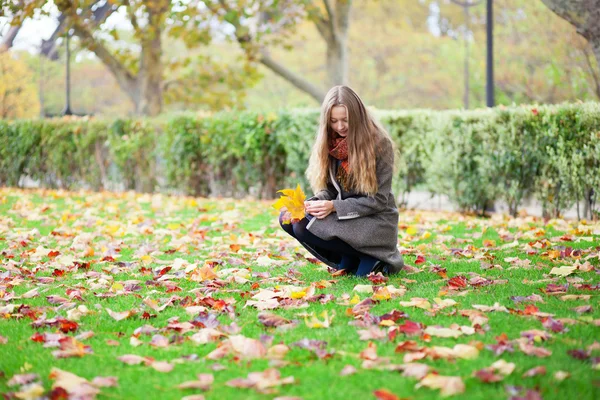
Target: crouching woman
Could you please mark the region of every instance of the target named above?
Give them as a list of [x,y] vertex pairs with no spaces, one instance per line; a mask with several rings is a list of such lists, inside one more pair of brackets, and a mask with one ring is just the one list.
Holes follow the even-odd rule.
[[398,212],[392,190],[392,183],[394,160],[394,145],[388,133],[371,115],[357,94],[347,86],[334,86],[327,94],[322,105],[319,127],[306,174],[316,195],[305,202],[306,217],[292,224],[282,223],[287,219],[284,211],[280,216],[280,224],[285,231],[296,239],[311,253],[320,260],[337,269],[343,269],[358,276],[365,276],[372,272],[391,274],[398,273],[405,264],[397,248],[398,236]]

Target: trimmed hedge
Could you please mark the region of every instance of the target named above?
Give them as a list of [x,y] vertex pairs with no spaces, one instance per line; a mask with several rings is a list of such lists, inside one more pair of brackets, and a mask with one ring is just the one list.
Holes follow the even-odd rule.
[[[301,183],[305,189],[309,189],[304,173],[318,122],[319,110],[285,110],[275,113],[243,112],[223,113],[208,117],[190,115],[166,116],[155,119],[121,119],[117,120],[77,119],[0,121],[0,185],[19,186],[26,175],[44,187],[151,191],[187,194],[197,196],[219,195],[241,197],[249,194],[263,198],[273,198],[278,189]],[[540,201],[547,216],[558,216],[562,210],[582,202],[584,217],[593,217],[600,188],[600,103],[584,103],[533,107],[517,107],[462,111],[373,111],[389,130],[400,151],[395,188],[400,203],[404,202],[408,193],[416,187],[447,196],[464,210],[481,212],[496,199],[505,200],[514,215],[526,197],[534,196]]]

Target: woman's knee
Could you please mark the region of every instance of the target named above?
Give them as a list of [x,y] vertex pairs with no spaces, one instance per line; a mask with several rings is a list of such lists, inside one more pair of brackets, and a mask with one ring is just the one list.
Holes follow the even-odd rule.
[[279,216],[279,223],[282,229],[292,236],[294,236],[293,231],[293,226],[288,220],[286,223],[285,217],[285,213],[287,212],[281,212]]
[[305,242],[308,240],[306,240],[309,234],[307,231],[306,226],[307,224],[305,219],[304,219],[294,224],[293,225],[293,233],[296,238],[301,241]]

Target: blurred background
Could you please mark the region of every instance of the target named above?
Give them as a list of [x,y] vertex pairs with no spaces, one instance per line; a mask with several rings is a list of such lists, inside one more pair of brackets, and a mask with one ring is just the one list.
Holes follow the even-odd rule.
[[[0,21],[0,94],[3,98],[1,118],[24,118],[61,115],[68,105],[71,113],[115,117],[137,114],[151,115],[181,111],[208,112],[235,109],[262,110],[319,106],[319,99],[332,84],[350,84],[368,104],[380,109],[449,108],[477,108],[486,106],[486,8],[491,1],[411,0],[238,0],[185,1],[147,0],[125,1],[3,0]],[[535,0],[493,0],[493,16],[495,100],[496,105],[551,103],[598,100],[600,96],[600,70],[591,44],[576,32],[577,28],[550,10],[546,3],[570,3]],[[67,88],[67,46],[70,52],[70,92]]]

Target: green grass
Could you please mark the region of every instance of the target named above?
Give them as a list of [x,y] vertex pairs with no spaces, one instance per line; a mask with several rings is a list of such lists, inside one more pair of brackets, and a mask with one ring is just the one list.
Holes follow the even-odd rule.
[[[311,264],[304,256],[308,255],[277,226],[276,214],[268,202],[206,199],[126,194],[108,194],[0,189],[0,310],[10,304],[26,304],[48,319],[68,314],[47,301],[46,295],[68,297],[67,289],[81,289],[83,301],[73,300],[76,306],[83,304],[93,313],[81,317],[76,334],[92,330],[95,336],[81,341],[94,351],[80,358],[54,358],[52,349],[30,339],[35,332],[59,332],[56,327],[33,328],[31,319],[14,312],[0,315],[0,335],[8,340],[0,346],[0,393],[17,392],[21,387],[6,384],[15,373],[37,373],[48,395],[53,382],[48,376],[54,367],[90,380],[97,376],[118,376],[119,387],[102,388],[98,398],[119,399],[147,398],[176,399],[202,392],[207,399],[271,399],[280,396],[296,396],[306,399],[375,398],[373,391],[385,388],[400,398],[439,399],[440,391],[427,388],[414,389],[418,381],[397,372],[365,369],[359,356],[369,342],[361,341],[347,309],[353,306],[340,305],[343,294],[353,297],[356,284],[372,284],[368,280],[345,276],[332,277],[322,265]],[[538,219],[477,219],[456,214],[423,212],[402,212],[399,241],[405,250],[405,262],[416,269],[389,278],[388,284],[408,289],[404,296],[378,302],[369,312],[378,316],[395,309],[405,311],[411,320],[429,326],[472,325],[460,312],[478,304],[490,306],[497,302],[512,312],[487,312],[488,322],[480,332],[455,338],[398,336],[394,341],[384,340],[375,341],[378,357],[389,357],[392,364],[402,364],[404,353],[394,353],[398,342],[411,339],[426,347],[473,343],[482,348],[476,360],[421,359],[440,375],[461,377],[466,386],[465,399],[507,399],[506,384],[537,390],[544,399],[600,399],[600,379],[597,365],[598,349],[586,360],[575,359],[566,352],[573,349],[585,349],[600,338],[598,301],[600,225],[580,225],[575,221],[551,221],[546,225]],[[247,284],[230,283],[205,295],[218,299],[234,299],[235,319],[214,309],[221,326],[236,323],[245,337],[273,336],[272,344],[283,343],[291,347],[279,369],[283,377],[294,376],[296,383],[276,388],[278,393],[262,394],[250,389],[228,387],[226,382],[270,367],[272,359],[239,359],[229,356],[215,362],[204,357],[216,348],[219,341],[200,346],[188,339],[195,331],[182,334],[165,328],[174,317],[183,322],[194,319],[178,303],[156,313],[142,302],[145,297],[162,303],[173,295],[198,301],[195,289],[210,287],[210,281],[196,282],[189,279],[191,274],[168,272],[178,291],[167,293],[165,286],[156,286],[153,273],[142,275],[141,266],[155,270],[171,265],[178,257],[202,267],[206,260],[221,262],[216,271],[231,267],[250,269],[252,273],[269,272],[270,278],[252,276]],[[299,323],[289,330],[264,327],[258,320],[258,309],[245,306],[247,299],[261,288],[292,284],[302,287],[327,279],[334,284],[315,293],[333,294],[336,299],[325,304],[310,302],[307,308],[276,308],[271,312]],[[540,317],[518,314],[529,302],[515,303],[510,297],[539,294],[544,301],[535,303],[541,313],[552,313],[555,319],[570,318],[566,332],[554,333],[549,341],[534,344],[552,351],[551,357],[539,358],[516,350],[498,357],[482,346],[496,343],[495,338],[504,333],[512,340],[519,338],[524,330],[545,330]],[[581,264],[587,259],[595,269],[563,277],[549,275],[551,268],[575,264],[576,257],[553,259],[543,253],[563,247],[582,249]],[[57,259],[31,259],[38,245],[91,263],[89,270],[72,269],[60,276],[52,276],[53,270],[71,266],[53,266]],[[447,280],[430,270],[433,264],[447,269],[447,277],[479,275],[487,279],[508,280],[504,283],[447,292]],[[501,358],[517,365],[514,372],[497,383],[483,383],[471,375]],[[148,345],[152,336],[141,336],[142,345],[134,348],[129,341],[135,329],[150,323],[175,342],[164,349]],[[126,365],[116,358],[128,353],[175,363],[172,371],[164,374],[144,365]],[[399,301],[408,301],[415,296],[433,301],[437,297],[454,299],[458,304],[434,313],[418,308],[400,306]],[[333,357],[321,361],[312,352],[291,345],[304,338],[326,341]],[[198,373],[214,373],[214,383],[209,391],[179,390],[176,385],[194,379]],[[310,329],[305,323],[302,313],[322,313],[336,314],[329,329]],[[549,283],[562,284],[569,282],[567,294],[591,294],[590,300],[564,300],[543,291]],[[114,283],[136,279],[142,290],[103,298],[97,296],[110,293]],[[529,256],[523,247],[531,241],[547,239],[551,245]],[[255,259],[267,255],[286,262],[281,266],[260,267]],[[135,310],[135,315],[119,322],[107,315],[106,307],[116,312]],[[508,257],[530,258],[530,268],[514,267],[504,260]],[[522,373],[541,364],[547,368],[547,374],[523,379]],[[10,295],[18,296],[38,287],[39,297],[7,300]],[[357,374],[342,377],[338,374],[347,364],[357,368]],[[572,310],[575,306],[592,304],[592,311],[581,315]],[[513,242],[514,238],[503,239],[508,232],[520,241],[518,247],[502,249],[502,245]],[[570,377],[558,383],[553,376],[556,371],[569,371]],[[290,268],[299,272],[296,283],[287,278]],[[140,256],[150,252],[152,261],[146,266]],[[79,244],[84,233],[91,234],[89,244]],[[156,315],[155,319],[141,319],[144,310]],[[424,255],[426,262],[415,266],[416,255]],[[104,256],[118,254],[115,261],[101,261]],[[574,241],[559,241],[563,234],[571,234]],[[452,254],[452,249],[464,249],[466,256]],[[39,282],[40,277],[55,277],[51,283]],[[481,269],[485,262],[503,268]],[[176,359],[196,354],[194,361]],[[242,251],[234,252],[231,245],[240,244]],[[94,255],[83,256],[88,247],[94,250]],[[220,364],[225,369],[214,371],[213,365]],[[9,261],[23,269],[15,272]],[[418,232],[408,236],[407,226]],[[107,344],[108,340],[119,342],[118,347]],[[359,293],[361,301],[370,295]]]

